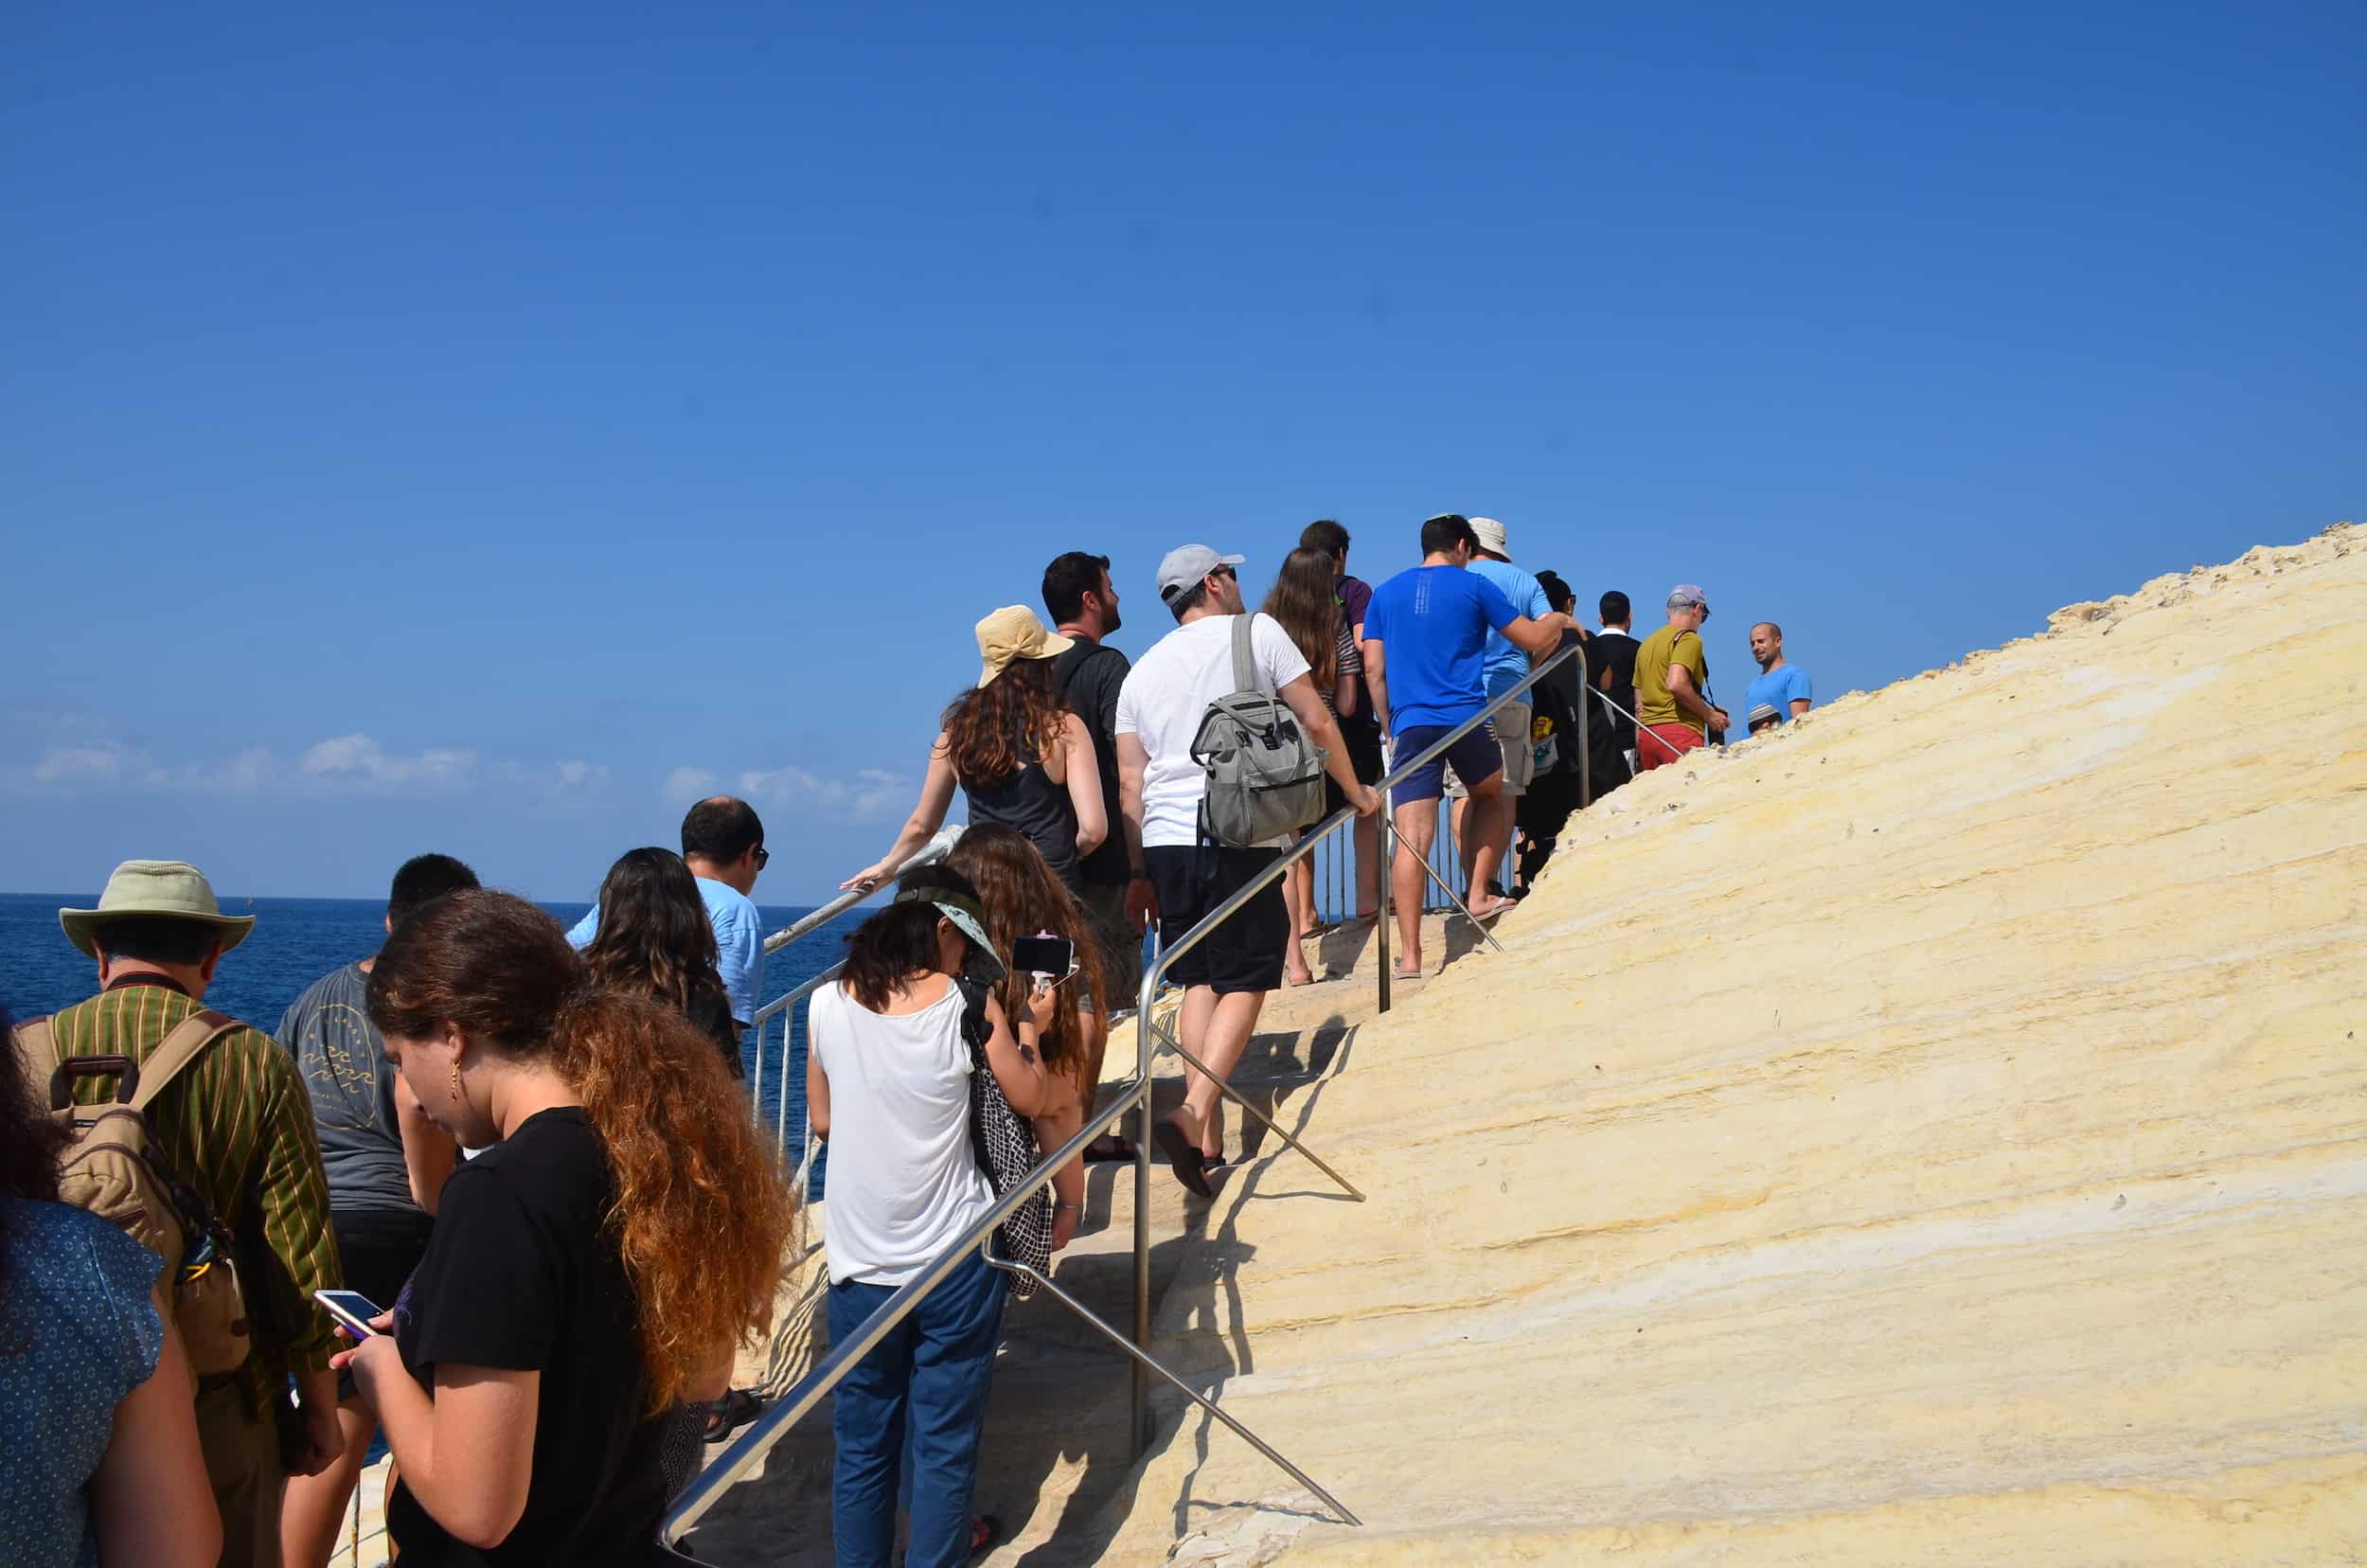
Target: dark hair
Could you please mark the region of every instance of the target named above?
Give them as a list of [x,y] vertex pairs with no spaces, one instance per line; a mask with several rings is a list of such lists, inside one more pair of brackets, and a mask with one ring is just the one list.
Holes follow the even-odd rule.
[[1076,618],[1082,613],[1084,594],[1101,592],[1111,558],[1072,550],[1054,559],[1044,570],[1041,584],[1041,598],[1055,624]]
[[454,857],[439,853],[426,853],[406,861],[394,876],[389,894],[386,915],[390,924],[400,924],[427,903],[449,893],[480,887],[479,879],[470,866]]
[[596,988],[556,919],[515,895],[472,888],[433,901],[393,932],[367,978],[367,1013],[384,1036],[418,1040],[449,1024],[504,1058],[545,1060],[578,1096],[606,1157],[614,1185],[602,1233],[614,1239],[632,1288],[647,1391],[645,1415],[670,1406],[726,1343],[741,1343],[769,1327],[793,1210],[776,1149],[758,1132],[714,1043],[670,1009],[645,999]]
[[[1016,937],[1047,930],[1073,942],[1080,971],[1077,981],[1059,989],[1052,1026],[1044,1032],[1041,1055],[1047,1067],[1073,1078],[1080,1077],[1085,1063],[1077,1049],[1082,1038],[1077,1015],[1080,997],[1103,998],[1104,980],[1097,936],[1081,904],[1026,836],[1003,825],[980,824],[968,827],[943,863],[948,870],[961,874],[977,891],[988,935],[1000,953],[1010,953]],[[1033,984],[1029,974],[1009,971],[999,990],[1007,1018],[1022,1017]]]
[[1458,514],[1438,514],[1424,521],[1421,526],[1420,543],[1423,555],[1450,552],[1458,543],[1467,544],[1476,552],[1480,543],[1468,519]]
[[685,859],[695,855],[722,865],[730,865],[763,844],[764,830],[756,812],[744,800],[719,795],[697,803],[686,814],[681,828],[681,852]]
[[1351,539],[1348,531],[1336,520],[1322,519],[1311,523],[1303,529],[1299,541],[1299,547],[1314,549],[1335,558],[1344,554],[1349,549]]
[[1567,613],[1575,601],[1575,594],[1567,582],[1551,569],[1536,573],[1536,579],[1546,597],[1551,609]]
[[649,997],[689,1016],[699,1003],[725,997],[718,968],[718,948],[711,921],[695,879],[681,857],[661,847],[650,846],[629,851],[613,864],[599,890],[597,933],[582,955],[595,985]]
[[954,774],[968,787],[990,787],[1052,755],[1060,745],[1067,711],[1056,680],[1054,659],[1015,661],[989,683],[962,692],[943,712],[941,722]]
[[[943,915],[933,901],[892,902],[869,918],[846,937],[842,982],[859,1004],[873,1012],[882,1008],[906,977],[919,971],[935,970],[939,957],[936,926]],[[977,889],[967,878],[938,863],[908,869],[899,881],[898,891],[943,892],[978,903]]]
[[1624,624],[1630,620],[1632,613],[1629,597],[1624,592],[1614,590],[1604,593],[1600,597],[1598,608],[1601,620],[1607,623]]
[[[55,1201],[59,1195],[60,1158],[72,1138],[64,1127],[43,1110],[47,1104],[47,1084],[32,1085],[26,1060],[14,1039],[12,1025],[5,1008],[0,1007],[0,1196],[29,1201]],[[4,1227],[0,1227],[0,1281],[5,1281],[11,1259]]]
[[94,927],[94,940],[113,959],[179,966],[202,965],[222,941],[220,930],[201,921],[162,915],[124,916],[106,919]]
[[1179,624],[1187,614],[1203,606],[1206,600],[1206,576],[1204,575],[1187,589],[1181,590],[1165,600]]
[[1339,669],[1339,630],[1342,614],[1331,557],[1317,547],[1303,545],[1288,554],[1260,610],[1277,622],[1308,662],[1315,689],[1328,701],[1336,683]]

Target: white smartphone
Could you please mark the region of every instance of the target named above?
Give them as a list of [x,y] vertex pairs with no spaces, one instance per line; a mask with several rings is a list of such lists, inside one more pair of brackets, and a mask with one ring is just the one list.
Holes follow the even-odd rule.
[[383,1310],[360,1292],[343,1290],[318,1290],[313,1292],[315,1301],[337,1321],[358,1337],[368,1337],[379,1332],[370,1326],[371,1320],[382,1314]]

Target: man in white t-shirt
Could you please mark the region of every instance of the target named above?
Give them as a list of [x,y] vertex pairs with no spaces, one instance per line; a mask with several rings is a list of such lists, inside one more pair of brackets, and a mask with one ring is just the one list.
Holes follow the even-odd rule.
[[[1232,618],[1247,613],[1234,569],[1244,558],[1191,543],[1167,553],[1158,572],[1159,591],[1180,626],[1135,661],[1121,688],[1115,724],[1123,829],[1130,864],[1129,912],[1134,918],[1157,918],[1167,940],[1179,937],[1274,862],[1282,850],[1202,845],[1200,818],[1206,775],[1190,752],[1209,704],[1237,690],[1232,660]],[[1267,992],[1279,986],[1291,926],[1278,878],[1176,961],[1167,976],[1186,989],[1178,1022],[1181,1045],[1219,1076],[1229,1076],[1248,1045]],[[1308,662],[1277,622],[1262,615],[1253,616],[1251,644],[1257,683],[1279,696],[1326,758],[1327,772],[1361,815],[1377,810],[1377,796],[1358,780],[1339,730],[1309,678]],[[1212,1196],[1204,1170],[1223,1157],[1218,1082],[1187,1067],[1186,1100],[1157,1134],[1183,1185],[1202,1197]]]

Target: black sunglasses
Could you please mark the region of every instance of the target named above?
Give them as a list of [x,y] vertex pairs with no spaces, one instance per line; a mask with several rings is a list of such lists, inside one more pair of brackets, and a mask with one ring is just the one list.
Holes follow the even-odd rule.
[[760,845],[755,851],[755,861],[756,868],[760,871],[765,868],[769,862],[769,850]]

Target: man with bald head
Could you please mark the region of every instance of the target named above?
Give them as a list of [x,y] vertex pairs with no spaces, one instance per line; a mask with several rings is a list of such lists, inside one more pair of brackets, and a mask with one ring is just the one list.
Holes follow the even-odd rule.
[[1812,683],[1805,670],[1785,661],[1782,630],[1775,622],[1764,621],[1752,627],[1750,648],[1762,672],[1747,688],[1744,704],[1749,732],[1755,735],[1806,714],[1812,705]]

